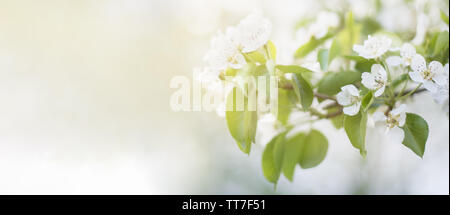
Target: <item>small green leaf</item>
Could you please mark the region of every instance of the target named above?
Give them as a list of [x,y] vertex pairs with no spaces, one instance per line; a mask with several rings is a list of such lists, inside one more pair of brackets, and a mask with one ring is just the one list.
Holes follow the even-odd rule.
[[439,33],[436,40],[434,48],[433,56],[436,56],[440,54],[449,47],[449,32],[444,31],[444,32]]
[[253,51],[255,52],[251,52],[246,54],[251,61],[261,63],[259,64],[264,64],[266,63],[266,59],[264,55],[264,54],[261,53],[257,51]]
[[329,51],[328,60],[328,65],[331,64],[331,63],[333,60],[334,59],[341,54],[342,49],[342,45],[338,39],[334,39],[332,43]]
[[305,80],[301,74],[295,74],[293,77],[294,92],[295,92],[302,106],[305,110],[309,108],[311,105],[313,101],[314,95],[313,90],[309,82]]
[[344,85],[352,84],[361,80],[361,74],[358,72],[346,71],[342,71],[344,72],[332,73],[327,73],[320,81],[318,87],[318,92],[324,94],[332,96],[335,95],[341,91],[341,87],[346,86]]
[[[256,133],[257,121],[257,112],[252,110],[248,110],[249,100],[245,97],[240,89],[234,88],[230,93],[227,98],[227,105],[226,117],[228,128],[232,136],[235,140],[241,150],[245,153],[250,154],[251,144],[254,141]],[[240,101],[240,98],[243,98],[244,102]]]
[[278,89],[278,112],[277,119],[284,125],[286,125],[288,121],[289,117],[289,116],[294,105],[292,105],[289,95],[292,91],[290,90]]
[[448,26],[449,24],[449,17],[446,13],[445,15],[445,12],[441,10],[441,18],[445,24],[446,23]]
[[370,107],[372,105],[374,98],[373,93],[374,92],[370,91],[363,97],[361,105],[363,109],[364,112],[368,112],[367,111]]
[[285,137],[285,132],[283,132],[273,138],[266,146],[262,156],[262,165],[263,173],[266,179],[270,182],[276,184],[280,176],[284,154],[283,146]]
[[382,26],[380,24],[378,21],[372,18],[368,17],[367,17],[362,20],[362,34],[365,35],[371,35],[375,33],[379,30],[380,30]]
[[311,39],[305,44],[300,47],[295,53],[295,57],[297,58],[301,58],[306,56],[322,44],[327,40],[333,36],[333,34],[330,34],[330,33],[325,36],[319,39],[314,38],[316,37],[311,37]]
[[351,143],[355,148],[359,149],[362,156],[365,157],[366,153],[365,146],[366,128],[367,124],[367,113],[360,111],[357,115],[353,116],[351,116],[345,115],[344,120],[344,127],[347,135]]
[[269,56],[269,58],[275,61],[276,61],[276,57],[277,51],[276,47],[273,42],[269,40],[267,44],[267,49]]
[[[343,128],[344,124],[343,125],[344,121],[344,114],[339,114],[341,115],[331,118],[331,121],[333,125],[336,129],[340,129]],[[334,113],[340,109],[339,107],[333,107],[335,108],[330,108],[328,111],[328,113]]]
[[297,165],[302,151],[302,145],[303,145],[306,134],[303,133],[299,133],[294,136],[286,140],[285,149],[285,156],[283,164],[283,172],[286,178],[292,181],[296,165]]
[[312,75],[313,71],[310,70],[306,68],[300,66],[294,65],[276,65],[276,68],[280,70],[285,73],[289,73],[302,74],[304,76]]
[[312,168],[318,165],[323,161],[326,156],[328,148],[328,141],[324,135],[320,132],[316,130],[312,130],[308,133],[299,133],[290,138],[285,141],[285,146],[283,166],[283,172],[286,177],[292,182],[296,165],[298,164],[304,169]]
[[316,130],[312,130],[305,138],[302,145],[300,156],[298,161],[300,165],[303,169],[312,168],[318,165],[323,161],[326,156],[328,148],[328,141],[326,137],[320,132]]
[[402,144],[409,148],[416,154],[420,157],[423,157],[427,140],[428,138],[429,130],[427,122],[423,118],[418,115],[410,113],[407,113],[405,125],[402,128],[404,132],[404,139]]
[[357,61],[355,65],[355,70],[361,73],[366,72],[370,72],[371,70],[372,65],[378,63],[375,60],[371,59],[372,60]]
[[318,59],[320,64],[321,70],[326,72],[328,68],[329,58],[329,51],[326,49],[322,49],[320,50],[319,50],[317,58]]

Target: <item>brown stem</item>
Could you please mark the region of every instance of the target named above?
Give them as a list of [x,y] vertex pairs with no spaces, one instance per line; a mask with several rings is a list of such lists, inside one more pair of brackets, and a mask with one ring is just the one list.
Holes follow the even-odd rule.
[[[423,92],[428,91],[424,88],[420,88],[422,89],[419,89],[412,93],[411,96],[417,94],[419,94]],[[408,90],[408,91],[403,92],[403,94],[399,96],[404,96],[409,94],[412,90]],[[396,96],[398,96],[398,93],[396,93]]]
[[315,116],[319,117],[321,119],[330,119],[338,116],[342,114],[343,113],[343,109],[341,108],[335,112],[324,114],[321,113],[315,109],[311,108],[310,109],[310,113]]
[[326,99],[330,100],[337,101],[335,97],[324,94],[318,93],[314,93],[314,96],[320,99]]

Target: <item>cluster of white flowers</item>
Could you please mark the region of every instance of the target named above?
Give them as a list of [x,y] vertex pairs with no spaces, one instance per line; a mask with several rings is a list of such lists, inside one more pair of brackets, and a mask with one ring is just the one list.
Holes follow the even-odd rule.
[[[205,89],[213,93],[224,96],[233,88],[229,85],[224,84],[224,81],[219,78],[221,73],[229,69],[242,69],[247,63],[245,54],[256,51],[262,47],[268,42],[271,32],[272,25],[268,19],[264,18],[259,11],[255,11],[240,21],[238,25],[228,27],[225,32],[220,31],[215,35],[211,41],[210,49],[206,54],[204,58],[208,66],[203,68],[198,68],[194,69],[195,74],[197,74],[195,78],[197,82],[202,84]],[[225,101],[223,101],[215,107],[218,115],[222,117],[225,115]],[[241,77],[237,77],[232,81],[239,85]]]
[[[392,40],[384,36],[378,37],[372,37],[370,35],[363,45],[354,45],[354,51],[364,58],[381,60],[381,58],[387,51],[399,51],[401,56],[390,56],[385,61],[391,66],[401,66],[408,69],[411,80],[417,83],[423,84],[424,88],[433,94],[434,99],[437,103],[445,105],[448,113],[449,89],[449,67],[447,63],[444,67],[439,61],[432,61],[427,65],[426,60],[421,55],[417,54],[416,50],[413,45],[406,43],[399,48],[391,48]],[[379,64],[373,64],[371,68],[371,72],[363,72],[361,79],[361,83],[368,89],[374,91],[374,96],[379,97],[383,94],[388,84],[388,74],[385,68]],[[342,86],[341,92],[337,95],[337,102],[344,107],[343,110],[344,114],[353,116],[359,112],[361,104],[361,98],[359,90],[353,85]],[[387,122],[388,127],[397,126],[402,126],[404,105],[400,105],[398,109],[390,111],[388,116],[384,115],[381,118]],[[373,117],[380,118],[380,112]]]
[[245,18],[236,26],[228,27],[225,33],[220,32],[212,39],[210,52],[209,50],[204,58],[213,70],[222,71],[229,68],[238,69],[242,68],[247,63],[243,54],[256,51],[268,42],[271,32],[272,27],[270,21],[262,16],[260,12],[254,12]]

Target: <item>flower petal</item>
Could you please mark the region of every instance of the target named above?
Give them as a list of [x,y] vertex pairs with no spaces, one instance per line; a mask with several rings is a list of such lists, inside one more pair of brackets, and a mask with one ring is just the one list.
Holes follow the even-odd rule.
[[401,113],[399,119],[398,118],[399,126],[399,127],[403,127],[405,125],[406,121],[406,113],[402,112],[404,113]]
[[374,94],[375,97],[379,97],[380,96],[384,93],[385,89],[385,86],[382,86],[381,88],[377,90]]
[[421,56],[422,55],[416,54],[413,58],[412,60],[411,67],[414,72],[421,72],[425,70],[426,68],[426,63],[425,59]]
[[345,107],[343,109],[344,114],[352,116],[356,115],[359,112],[361,103],[359,102],[353,105]]
[[364,72],[361,77],[362,79],[361,83],[367,88],[372,90],[376,89],[376,83],[374,75],[370,74],[372,73]]
[[360,94],[359,91],[354,85],[350,84],[351,85],[347,85],[341,88],[343,92],[344,91],[348,92],[350,95],[354,96],[358,96],[359,98]]
[[424,82],[424,79],[420,72],[410,72],[409,75],[411,79],[415,82],[422,83]]
[[432,81],[428,80],[425,80],[424,83],[423,82],[425,88],[432,93],[433,93],[437,92],[438,88],[438,85]]
[[387,118],[383,112],[379,111],[375,112],[372,116],[373,121],[378,122],[383,122],[387,120]]
[[400,115],[400,114],[405,112],[406,108],[406,105],[405,104],[401,104],[401,105],[391,111],[391,113],[393,116]]
[[393,67],[398,66],[402,63],[402,58],[398,56],[390,56],[392,57],[388,57],[386,60],[386,61],[388,65]]
[[383,66],[382,66],[379,64],[373,64],[371,68],[371,72],[375,77],[375,79],[381,81],[386,82],[387,80],[387,73]]
[[402,129],[398,127],[395,127],[391,129],[390,132],[391,133],[393,137],[392,139],[396,141],[396,142],[399,141],[397,142],[403,141],[404,137],[404,133],[403,129]]
[[347,106],[351,104],[351,96],[346,92],[341,92],[336,95],[336,96],[338,103],[343,106]]
[[436,61],[432,61],[431,63],[430,61],[429,67],[430,71],[435,74],[439,74],[444,72],[444,68],[440,62]]
[[433,81],[437,84],[441,86],[446,86],[444,85],[448,84],[448,76],[444,73],[438,73],[440,74],[436,74],[433,78]]

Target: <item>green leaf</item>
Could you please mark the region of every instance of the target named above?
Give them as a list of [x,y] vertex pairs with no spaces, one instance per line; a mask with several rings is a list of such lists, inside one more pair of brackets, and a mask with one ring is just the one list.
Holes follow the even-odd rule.
[[297,165],[300,157],[304,141],[306,134],[302,133],[299,133],[287,140],[286,139],[285,150],[283,165],[283,172],[286,178],[292,181],[296,165]]
[[320,66],[322,71],[327,71],[329,62],[329,51],[326,49],[323,49],[319,50],[317,58],[319,60]]
[[368,17],[367,17],[362,20],[362,34],[365,35],[371,35],[375,33],[379,30],[380,30],[382,26],[381,26],[379,22],[372,18]]
[[264,64],[266,63],[266,59],[264,55],[264,54],[261,53],[257,51],[253,51],[255,52],[246,53],[247,57],[250,58],[251,61],[261,63],[259,64]]
[[285,73],[292,73],[305,75],[309,75],[313,73],[314,72],[306,68],[300,66],[294,65],[276,65],[276,68],[280,70]]
[[276,56],[277,52],[276,47],[273,42],[269,40],[267,44],[267,49],[269,56],[269,58],[274,60],[275,62],[276,60]]
[[[230,93],[227,98],[227,103],[226,105],[227,109],[226,113],[226,117],[228,128],[232,136],[235,140],[241,150],[245,153],[250,154],[251,144],[254,141],[256,133],[257,121],[257,112],[249,109],[248,107],[250,102],[247,97],[245,97],[240,89],[234,88]],[[244,102],[240,101],[240,98],[243,98]]]
[[326,137],[320,132],[316,130],[312,130],[305,138],[302,145],[300,156],[298,161],[300,165],[303,169],[312,168],[318,165],[323,161],[326,156],[328,148],[328,141]]
[[270,182],[276,184],[280,176],[284,157],[284,150],[283,148],[285,136],[285,132],[283,132],[273,138],[266,146],[262,156],[262,165],[263,173],[266,179]]
[[330,48],[330,53],[334,53],[330,56],[330,61],[339,55],[350,55],[353,51],[353,46],[359,39],[359,35],[362,28],[361,25],[359,25],[355,23],[353,18],[353,14],[351,12],[346,15],[345,22],[345,28],[336,35],[338,36],[335,37],[331,47]]
[[352,84],[361,80],[361,73],[357,72],[347,71],[342,71],[344,72],[332,73],[327,73],[320,81],[318,85],[318,92],[324,94],[332,96],[335,95],[341,91],[341,87],[346,86],[344,85]]
[[363,109],[364,112],[368,112],[367,111],[370,107],[372,105],[374,98],[373,93],[374,92],[370,91],[363,97],[361,105]]
[[[344,114],[339,114],[341,115],[331,118],[331,121],[333,125],[336,129],[340,129],[343,128],[344,124],[343,125],[344,121]],[[331,108],[326,112],[329,113],[334,113],[340,109],[339,107],[333,107],[335,108]]]
[[361,73],[366,72],[370,72],[371,70],[372,65],[378,63],[375,60],[371,59],[372,60],[368,60],[360,61],[356,62],[355,66],[355,70]]
[[446,23],[448,26],[449,24],[449,16],[445,14],[445,12],[441,10],[441,18],[445,24]]
[[402,144],[411,149],[417,155],[422,158],[424,154],[426,143],[428,138],[429,130],[427,122],[423,118],[418,115],[410,113],[406,113],[406,120],[405,124],[402,128],[404,132],[404,139]]
[[278,113],[277,118],[283,125],[287,125],[287,124],[291,111],[294,106],[295,105],[292,105],[289,95],[292,91],[290,90],[278,89]]
[[436,56],[440,54],[448,48],[449,44],[449,32],[444,31],[444,32],[439,33],[436,40],[434,48],[433,56]]
[[344,127],[347,135],[351,143],[355,148],[359,149],[362,156],[365,157],[366,153],[365,146],[366,128],[367,124],[367,113],[360,111],[357,115],[353,116],[351,116],[345,115],[344,120]]
[[314,72],[306,68],[300,66],[294,65],[276,65],[276,68],[281,71],[285,73],[289,73],[300,74],[306,79],[309,80],[311,79]]
[[301,74],[295,74],[293,77],[294,92],[295,92],[302,106],[305,110],[309,108],[311,105],[313,101],[314,95],[313,90],[309,82],[305,80]]
[[292,182],[296,165],[298,164],[304,169],[312,168],[318,165],[323,161],[326,156],[328,148],[328,141],[324,135],[320,132],[316,130],[312,130],[308,133],[299,133],[288,139],[285,142],[283,166],[283,174]]
[[331,64],[331,63],[333,60],[334,59],[341,54],[342,50],[342,45],[338,39],[334,39],[332,43],[329,51],[328,60],[328,65]]
[[309,41],[305,44],[303,45],[296,51],[294,56],[297,58],[301,58],[306,56],[315,49],[322,44],[327,40],[333,36],[333,34],[330,34],[330,33],[325,36],[319,39],[314,38],[316,37],[311,37]]

